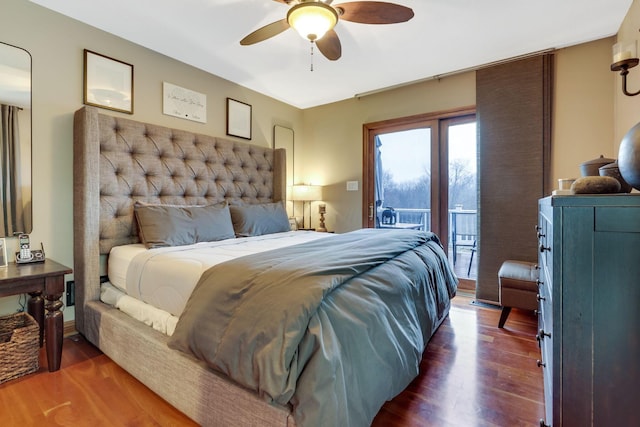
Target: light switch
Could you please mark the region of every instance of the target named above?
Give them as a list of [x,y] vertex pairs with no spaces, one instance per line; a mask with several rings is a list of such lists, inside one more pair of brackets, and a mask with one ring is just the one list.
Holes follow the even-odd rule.
[[347,181],[346,186],[346,190],[349,191],[358,191],[358,181]]

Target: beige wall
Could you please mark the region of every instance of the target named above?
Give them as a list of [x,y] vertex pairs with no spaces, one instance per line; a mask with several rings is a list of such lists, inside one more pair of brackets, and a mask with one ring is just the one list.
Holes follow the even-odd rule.
[[603,155],[610,158],[617,158],[617,151],[613,127],[613,107],[614,95],[613,86],[616,74],[610,72],[612,37],[560,50],[556,53],[556,67],[554,91],[552,149],[552,176],[556,184],[558,178],[575,178],[580,176],[579,164]]
[[[475,71],[438,79],[368,96],[305,110],[304,139],[296,139],[296,178],[301,181],[330,186],[325,196],[327,205],[327,227],[338,232],[350,231],[361,227],[362,192],[346,192],[346,180],[358,180],[362,185],[362,125],[365,123],[418,114],[463,107],[475,104]],[[609,70],[612,38],[558,50],[556,54],[555,93],[553,108],[553,128],[552,179],[579,176],[579,164],[603,154],[613,156],[613,81],[615,76]]]
[[[47,256],[69,266],[73,265],[72,214],[72,113],[82,106],[83,49],[88,49],[134,65],[135,115],[112,113],[138,120],[224,137],[226,132],[226,96],[251,104],[253,115],[252,144],[271,145],[273,126],[277,124],[293,128],[297,135],[302,133],[302,111],[237,85],[48,10],[25,0],[3,0],[0,9],[0,41],[27,49],[32,57],[33,79],[33,198],[34,220],[32,244],[44,243]],[[163,80],[207,95],[207,125],[162,115],[162,84]],[[0,299],[0,313],[14,312],[18,306],[16,297]],[[64,314],[66,320],[74,319],[73,310],[67,309]],[[15,248],[15,239],[9,239],[8,246]]]
[[[34,218],[33,243],[44,242],[49,257],[72,267],[72,113],[82,106],[82,50],[86,48],[132,64],[135,68],[135,119],[220,136],[225,134],[225,97],[231,97],[253,105],[253,144],[270,145],[273,125],[278,124],[295,129],[295,181],[326,185],[327,227],[340,233],[361,227],[362,171],[362,124],[370,122],[473,105],[475,101],[475,72],[470,72],[305,110],[297,109],[60,15],[23,0],[3,0],[0,22],[0,41],[26,48],[33,56],[33,156]],[[632,113],[640,99],[621,98],[615,75],[609,71],[612,39],[608,39],[560,50],[557,55],[554,112],[553,178],[577,175],[579,163],[601,154],[612,156],[623,133],[637,121]],[[163,80],[207,95],[208,121],[206,125],[162,115],[161,85]],[[624,32],[636,36],[640,14],[636,1],[624,25]],[[0,312],[14,311],[17,307],[16,298],[0,299]],[[347,192],[345,183],[350,180],[359,181],[359,192]],[[631,89],[640,89],[640,72],[632,72]],[[318,218],[316,203],[312,211],[315,226]],[[73,314],[66,310],[65,320],[73,319]],[[614,111],[623,110],[625,114],[616,114],[614,131]]]
[[[622,93],[622,79],[619,74],[611,72],[615,75],[614,91],[614,126],[615,130],[614,141],[614,149],[616,156],[619,148],[620,142],[628,130],[640,121],[640,95],[631,97],[627,96]],[[634,0],[620,28],[615,41],[628,42],[636,41],[637,47],[640,51],[640,0]],[[640,67],[631,69],[627,78],[628,82],[627,88],[629,92],[636,92],[640,90]],[[612,62],[612,50],[609,51],[609,62]],[[614,42],[613,39],[609,48],[611,49]]]
[[[470,72],[437,80],[433,80],[356,99],[348,100],[305,110],[304,139],[296,139],[296,180],[326,186],[324,197],[327,205],[326,223],[328,229],[342,232],[354,230],[362,226],[362,126],[366,123],[471,105],[475,105],[475,73]],[[359,184],[359,192],[346,192],[346,181],[357,180]],[[317,208],[313,208],[314,225],[317,225]]]

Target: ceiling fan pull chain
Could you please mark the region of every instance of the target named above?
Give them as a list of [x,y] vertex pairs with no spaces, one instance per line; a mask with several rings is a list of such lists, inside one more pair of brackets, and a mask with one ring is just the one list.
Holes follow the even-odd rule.
[[314,71],[313,64],[313,57],[314,53],[313,46],[314,48],[314,43],[315,42],[311,41],[311,45],[310,56],[311,54],[310,63],[310,71],[312,72]]

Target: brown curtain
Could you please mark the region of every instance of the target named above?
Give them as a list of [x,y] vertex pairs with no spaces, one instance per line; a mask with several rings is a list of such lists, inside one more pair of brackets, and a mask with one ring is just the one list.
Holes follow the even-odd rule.
[[479,300],[499,302],[498,271],[503,261],[510,259],[537,262],[537,241],[535,229],[537,222],[537,200],[551,192],[550,171],[553,54],[538,56],[478,70],[476,74],[478,136],[479,140],[479,202],[478,277],[475,296]]
[[20,144],[18,120],[19,107],[1,104],[0,110],[0,207],[2,211],[0,217],[0,235],[5,236],[12,236],[15,232],[25,232],[23,216],[23,203],[21,193],[22,184],[19,170],[20,160]]

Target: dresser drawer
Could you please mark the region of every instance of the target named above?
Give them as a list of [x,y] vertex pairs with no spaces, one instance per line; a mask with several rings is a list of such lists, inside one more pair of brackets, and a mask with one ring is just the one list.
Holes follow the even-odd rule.
[[615,232],[636,233],[640,233],[640,223],[637,219],[640,208],[631,206],[627,207],[599,207],[595,208],[595,231],[604,232]]
[[543,375],[545,406],[545,416],[548,425],[553,416],[552,414],[553,404],[552,400],[553,392],[553,317],[551,286],[552,282],[547,269],[543,267],[540,272],[539,301],[539,314],[538,335],[540,344],[541,356],[539,365],[542,370]]
[[539,330],[541,350],[541,355],[546,366],[551,367],[552,360],[553,332],[553,324],[552,301],[548,288],[544,282],[540,287],[539,300],[540,313],[539,318]]
[[[553,225],[550,217],[545,210],[541,210],[539,215],[538,234],[538,241],[540,276],[543,277],[543,272],[549,278],[553,277]],[[546,280],[547,284],[550,290],[552,285],[550,280]]]

